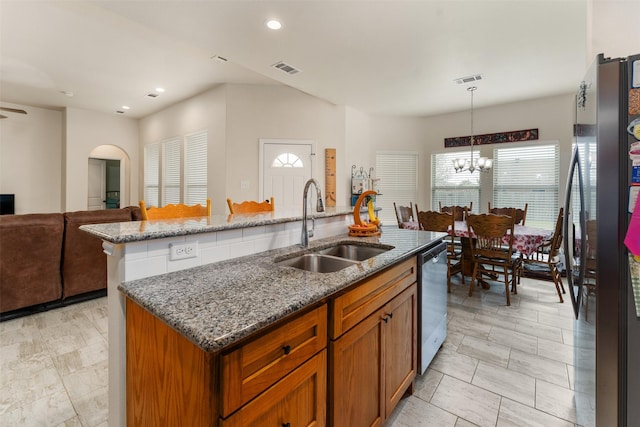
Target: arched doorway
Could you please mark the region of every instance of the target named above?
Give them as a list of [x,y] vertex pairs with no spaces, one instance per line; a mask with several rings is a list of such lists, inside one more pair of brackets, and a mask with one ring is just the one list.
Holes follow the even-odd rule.
[[127,153],[120,148],[114,145],[102,145],[93,149],[88,158],[88,186],[87,209],[91,210],[108,209],[117,208],[130,205],[129,195],[130,181],[130,159]]

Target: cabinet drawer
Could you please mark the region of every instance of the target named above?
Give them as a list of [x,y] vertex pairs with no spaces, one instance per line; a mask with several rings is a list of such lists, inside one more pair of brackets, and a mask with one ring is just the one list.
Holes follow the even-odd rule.
[[377,274],[363,282],[355,288],[336,298],[331,301],[332,311],[330,330],[331,338],[335,339],[374,312],[417,280],[417,272],[416,257],[407,260]]
[[221,408],[222,417],[226,417],[247,402],[265,390],[326,346],[327,338],[327,306],[325,304],[299,317],[289,321],[276,329],[249,342],[222,357],[220,390],[222,391]]
[[326,426],[326,349],[318,354],[278,382],[272,387],[243,407],[229,418],[220,422],[221,427],[280,427],[284,425],[296,426],[321,427]]

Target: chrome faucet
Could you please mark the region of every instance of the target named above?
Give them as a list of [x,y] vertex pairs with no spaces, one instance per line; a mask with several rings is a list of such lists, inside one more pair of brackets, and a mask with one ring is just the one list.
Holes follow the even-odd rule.
[[316,212],[324,212],[321,190],[318,183],[315,179],[311,178],[306,183],[303,192],[303,214],[302,223],[301,242],[301,246],[308,247],[309,237],[313,237],[313,230],[315,227],[314,219],[312,217],[312,230],[307,230],[307,202],[308,192],[312,183],[315,186],[317,198],[317,203]]

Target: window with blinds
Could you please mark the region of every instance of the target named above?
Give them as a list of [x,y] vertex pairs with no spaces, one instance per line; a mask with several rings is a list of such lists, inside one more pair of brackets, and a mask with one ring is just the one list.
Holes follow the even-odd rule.
[[456,173],[452,163],[457,158],[469,159],[471,152],[467,151],[463,152],[457,151],[449,153],[440,153],[432,154],[431,181],[431,188],[432,192],[431,205],[432,210],[439,210],[440,203],[444,206],[468,206],[472,202],[473,204],[472,209],[475,213],[480,211],[480,179],[481,173],[477,171],[473,173],[466,171]]
[[145,146],[144,153],[144,199],[147,206],[159,206],[159,194],[160,152],[160,143],[153,143]]
[[418,163],[418,154],[411,152],[380,152],[376,154],[376,178],[380,179],[378,186],[378,192],[381,195],[376,198],[376,207],[381,208],[379,215],[384,225],[393,225],[397,224],[393,203],[404,206],[408,206],[411,201],[414,205],[417,201]]
[[172,139],[163,142],[163,165],[162,174],[163,178],[162,195],[162,201],[163,205],[181,203],[181,162],[182,158],[181,151],[181,143],[180,139]]
[[207,197],[207,131],[185,136],[185,195],[184,199],[186,204],[190,205],[197,204],[205,205]]
[[208,140],[206,131],[187,135],[183,138],[174,138],[146,145],[144,151],[144,199],[147,206],[163,206],[169,204],[185,203],[189,205],[196,204],[205,204],[207,197],[207,150]]
[[526,225],[553,230],[559,209],[558,193],[559,177],[559,148],[557,144],[541,145],[494,149],[493,192],[492,207],[523,207],[528,203]]

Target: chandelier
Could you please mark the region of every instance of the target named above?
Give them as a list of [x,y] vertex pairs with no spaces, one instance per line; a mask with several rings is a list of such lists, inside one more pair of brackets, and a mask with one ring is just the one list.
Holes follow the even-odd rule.
[[452,161],[456,173],[468,170],[471,174],[476,170],[482,172],[489,172],[492,167],[492,160],[485,157],[479,157],[478,159],[474,159],[474,139],[475,141],[473,125],[473,94],[477,87],[475,86],[471,86],[466,89],[471,93],[471,133],[470,140],[471,152],[470,159],[462,159],[458,158]]

